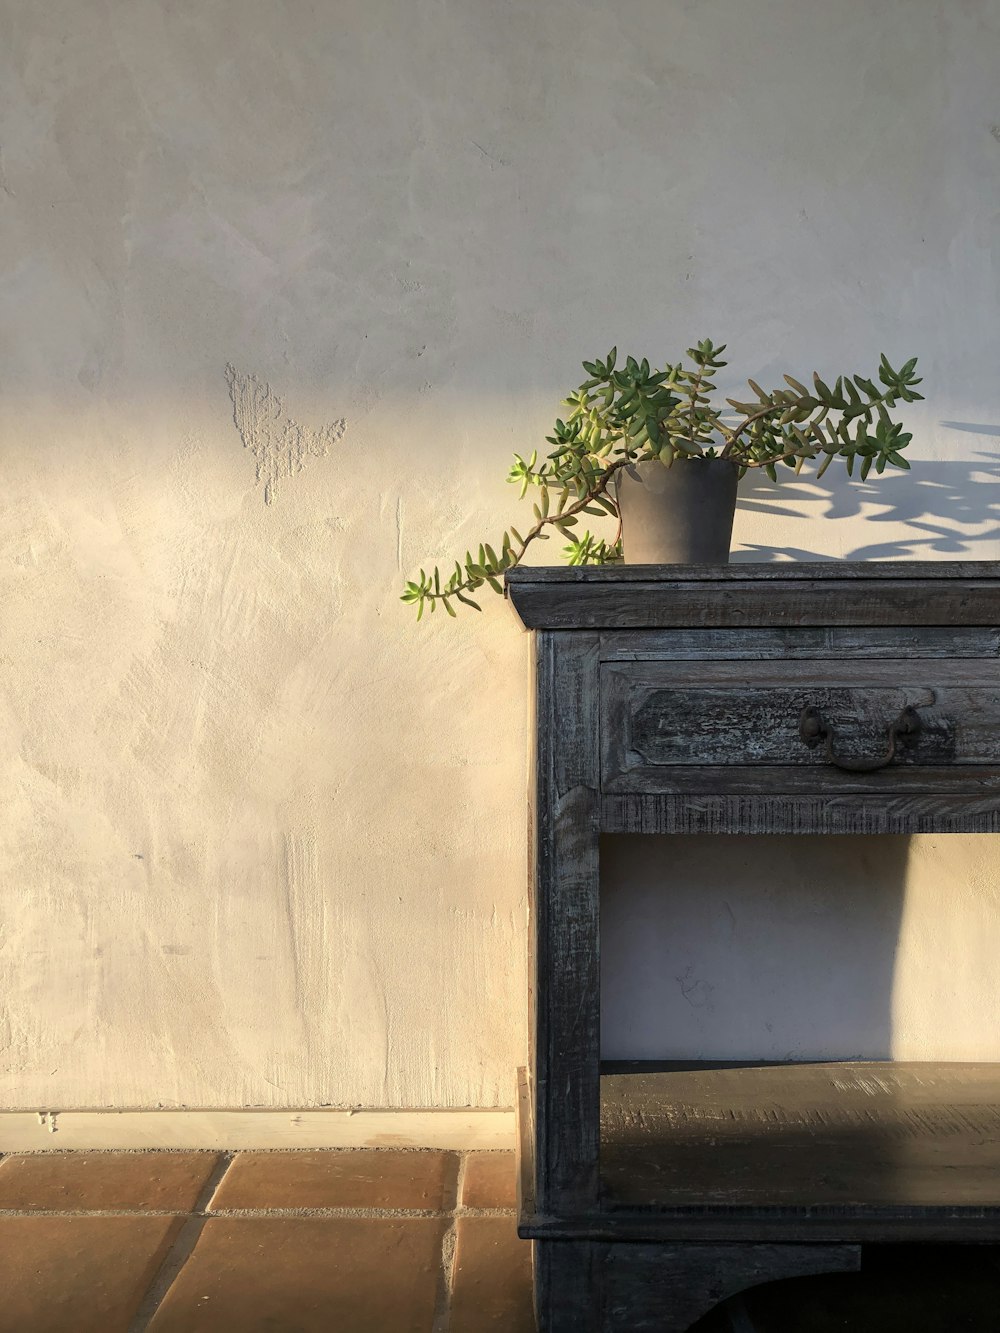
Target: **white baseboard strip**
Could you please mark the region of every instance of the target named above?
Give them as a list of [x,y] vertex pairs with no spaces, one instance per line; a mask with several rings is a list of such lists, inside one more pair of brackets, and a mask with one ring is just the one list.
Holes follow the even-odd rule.
[[110,1150],[163,1149],[211,1150],[325,1148],[435,1148],[452,1150],[511,1149],[514,1145],[514,1111],[493,1109],[373,1110],[115,1110],[14,1111],[0,1112],[0,1153],[77,1149]]

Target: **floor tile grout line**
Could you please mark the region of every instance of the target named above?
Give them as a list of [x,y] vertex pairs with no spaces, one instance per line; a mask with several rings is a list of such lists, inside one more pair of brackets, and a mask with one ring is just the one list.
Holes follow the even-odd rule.
[[165,1296],[183,1268],[193,1251],[209,1216],[208,1208],[237,1154],[231,1152],[222,1154],[207,1179],[187,1219],[181,1226],[174,1241],[149,1286],[129,1326],[128,1333],[145,1333]]
[[171,1238],[128,1326],[128,1333],[148,1333],[159,1311],[197,1247],[208,1220],[214,1217],[232,1222],[255,1219],[305,1219],[399,1221],[436,1220],[441,1231],[437,1261],[427,1275],[435,1278],[434,1312],[430,1333],[450,1333],[457,1261],[457,1236],[462,1220],[515,1218],[516,1209],[500,1204],[469,1207],[463,1199],[472,1178],[472,1158],[482,1154],[472,1151],[452,1151],[453,1170],[447,1172],[446,1187],[437,1206],[423,1209],[391,1207],[374,1208],[322,1207],[237,1208],[215,1207],[224,1179],[238,1156],[244,1155],[238,1150],[219,1152],[195,1201],[187,1208],[165,1207],[84,1209],[80,1208],[0,1208],[0,1219],[25,1217],[96,1218],[123,1217],[172,1219]]
[[438,1278],[438,1291],[432,1333],[449,1333],[457,1227],[457,1219],[461,1208],[468,1158],[466,1153],[459,1154],[451,1208],[447,1214],[448,1222],[442,1235],[440,1268]]

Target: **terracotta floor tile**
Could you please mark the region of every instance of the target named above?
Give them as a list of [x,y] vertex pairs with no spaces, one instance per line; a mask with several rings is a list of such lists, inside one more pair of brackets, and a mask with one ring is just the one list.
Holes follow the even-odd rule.
[[488,1329],[507,1333],[535,1333],[532,1297],[531,1245],[517,1238],[514,1218],[463,1217],[458,1220],[453,1292],[449,1333],[487,1333]]
[[351,1150],[298,1151],[286,1153],[240,1153],[231,1164],[212,1202],[212,1210],[304,1208],[374,1208],[436,1210],[453,1208],[458,1159],[455,1154],[433,1151]]
[[474,1208],[514,1208],[516,1204],[516,1194],[514,1154],[510,1152],[473,1152],[467,1156],[463,1183],[462,1202],[464,1206]]
[[184,1219],[177,1217],[21,1217],[0,1217],[0,1333],[124,1333]]
[[5,1157],[0,1163],[0,1209],[69,1211],[104,1210],[186,1211],[193,1207],[219,1157],[211,1152],[142,1152],[132,1153],[69,1151]]
[[432,1327],[439,1280],[444,1219],[226,1218],[209,1218],[193,1252],[150,1323],[150,1333],[428,1333]]

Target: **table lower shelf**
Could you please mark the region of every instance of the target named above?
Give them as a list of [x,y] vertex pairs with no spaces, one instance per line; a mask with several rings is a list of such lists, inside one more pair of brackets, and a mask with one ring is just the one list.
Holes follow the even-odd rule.
[[[635,1067],[601,1076],[601,1201],[587,1217],[545,1217],[533,1208],[529,1179],[521,1221],[523,1235],[604,1239],[907,1240],[1000,1240],[1000,1064],[851,1062],[789,1065]],[[530,1144],[522,1148],[522,1158],[532,1156]]]

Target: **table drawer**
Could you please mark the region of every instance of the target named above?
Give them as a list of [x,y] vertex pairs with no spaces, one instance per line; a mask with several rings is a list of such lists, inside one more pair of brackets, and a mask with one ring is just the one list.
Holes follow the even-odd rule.
[[601,678],[602,788],[605,792],[680,792],[749,793],[818,791],[983,789],[1000,786],[1000,670],[994,660],[935,660],[714,662],[641,661],[604,663]]

